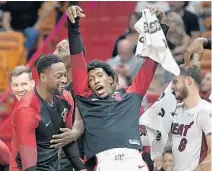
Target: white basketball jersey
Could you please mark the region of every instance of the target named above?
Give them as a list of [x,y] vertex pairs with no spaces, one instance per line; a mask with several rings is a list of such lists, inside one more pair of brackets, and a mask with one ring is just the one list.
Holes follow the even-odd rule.
[[171,128],[172,140],[172,149],[175,165],[174,171],[194,171],[197,166],[198,166],[200,161],[202,157],[207,157],[205,152],[205,156],[202,156],[204,151],[207,152],[207,151],[202,149],[207,149],[207,144],[204,136],[211,132],[211,126],[212,104],[202,99],[201,99],[199,103],[193,108],[188,110],[184,110],[182,103],[178,104],[176,110]]

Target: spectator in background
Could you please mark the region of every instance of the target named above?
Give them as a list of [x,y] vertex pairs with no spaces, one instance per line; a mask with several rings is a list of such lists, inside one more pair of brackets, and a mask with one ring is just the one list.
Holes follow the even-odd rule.
[[189,44],[190,43],[190,39],[188,35],[186,34],[183,21],[181,17],[175,12],[168,12],[167,15],[167,22],[169,26],[169,29],[167,37],[167,41],[170,49],[174,57],[178,64],[182,64],[183,62],[183,57],[184,59],[183,53],[184,55],[185,50]]
[[172,154],[172,152],[170,151],[166,151],[165,153],[164,151],[163,158],[163,166],[161,170],[162,171],[173,171],[174,165],[174,160]]
[[161,171],[163,164],[163,158],[160,156],[159,156],[155,158],[154,161],[154,170],[152,171]]
[[135,12],[139,13],[147,7],[149,7],[157,9],[160,11],[166,12],[169,11],[170,7],[169,9],[169,5],[168,2],[162,1],[139,1],[136,3]]
[[2,27],[2,22],[3,10],[2,12],[1,7],[3,3],[1,1],[0,4],[0,31]]
[[72,5],[78,5],[78,2],[76,1],[57,1],[56,4],[56,8],[57,14],[56,21],[58,22],[63,15],[67,8]]
[[205,73],[201,83],[200,92],[201,99],[202,98],[206,100],[209,101],[209,97],[211,93],[211,72],[206,72],[208,73]]
[[135,30],[134,25],[139,19],[140,19],[141,15],[140,13],[133,12],[129,15],[128,22],[128,28],[127,32],[119,36],[115,43],[114,48],[112,53],[112,57],[114,57],[118,55],[118,47],[117,47],[120,40],[124,39],[128,39],[132,43],[134,47],[134,52],[136,47],[136,46],[139,35],[137,31]]
[[200,36],[200,32],[199,23],[198,17],[194,14],[186,10],[188,3],[187,1],[171,1],[169,2],[170,10],[175,12],[179,14],[182,18],[185,26],[185,30],[188,35],[192,38],[192,40]]
[[134,44],[130,41],[127,39],[123,39],[118,42],[117,49],[118,55],[111,59],[109,59],[107,63],[111,65],[112,67],[117,73],[119,77],[119,83],[120,87],[118,88],[127,88],[131,83],[132,79],[135,75],[139,69],[141,65],[142,59],[139,59],[134,56],[134,51],[133,53],[134,48]]
[[[3,4],[2,4],[0,8],[2,9],[3,13],[2,23],[2,27],[4,31],[19,31],[23,33],[26,39],[25,44],[26,49],[27,47],[28,53],[28,58],[30,55],[30,53],[37,40],[39,33],[40,26],[41,24],[48,15],[51,10],[53,9],[51,5],[48,4],[48,2],[42,2],[37,1],[37,2],[33,1],[29,2],[30,1],[9,1]],[[43,15],[39,16],[38,17],[38,12],[41,7],[43,7],[44,11]]]
[[161,65],[159,63],[156,71],[156,72],[152,81],[148,90],[148,93],[157,94],[162,92],[165,90],[165,86],[166,88],[169,82],[170,84],[170,82],[173,77],[173,75],[169,72],[163,69]]
[[[200,31],[202,33],[208,30],[207,26],[204,23],[204,19],[211,16],[211,3],[209,0],[208,2],[202,1],[189,1],[187,6],[186,9],[187,10],[193,13],[198,16],[199,19]],[[207,6],[207,3],[210,3],[210,5],[208,4]],[[211,25],[210,23],[209,25]]]

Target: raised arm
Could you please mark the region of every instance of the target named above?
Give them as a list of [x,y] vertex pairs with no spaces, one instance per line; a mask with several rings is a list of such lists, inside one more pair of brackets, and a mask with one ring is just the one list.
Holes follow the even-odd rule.
[[[157,67],[157,63],[149,58],[146,58],[141,67],[134,80],[132,84],[127,90],[127,92],[131,93],[135,93],[138,94],[143,97],[145,94],[152,80]],[[150,12],[156,15],[159,20],[161,27],[164,33],[165,37],[167,37],[168,30],[169,28],[166,23],[167,18],[164,12],[158,10],[153,8],[150,8]]]
[[192,42],[191,43],[187,48],[184,54],[184,56],[185,66],[188,67],[190,63],[191,58],[193,54],[197,54],[198,56],[198,60],[201,60],[202,54],[204,53],[204,49],[211,49],[211,39],[208,39],[203,37],[199,37],[197,38]]
[[[15,151],[12,152],[12,158],[10,162],[10,166],[11,168],[15,167],[16,169],[17,165],[16,162],[14,162],[19,152],[21,160],[22,170],[23,171],[36,171],[37,169],[37,145],[36,141],[35,130],[38,126],[39,122],[39,118],[36,118],[36,113],[32,110],[28,108],[23,108],[16,111],[14,118],[14,123],[16,127],[15,130],[15,135],[17,142]],[[16,166],[13,165],[16,164]]]
[[[88,84],[87,67],[84,59],[83,50],[83,44],[81,39],[80,30],[79,17],[81,16],[77,16],[76,13],[79,15],[78,9],[79,11],[81,8],[77,6],[72,6],[67,9],[68,20],[68,34],[70,50],[71,59],[72,73],[73,84],[73,88],[75,95],[84,96],[87,94],[88,90]],[[77,17],[75,18],[74,16],[76,15]]]
[[139,71],[134,79],[132,84],[127,90],[128,93],[134,93],[138,94],[143,97],[145,94],[151,82],[157,67],[157,63],[149,58],[146,58]]

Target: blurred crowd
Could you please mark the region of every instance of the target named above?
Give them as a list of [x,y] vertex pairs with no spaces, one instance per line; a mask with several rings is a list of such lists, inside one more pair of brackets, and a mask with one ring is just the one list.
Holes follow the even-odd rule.
[[[109,64],[111,64],[118,74],[120,81],[120,85],[122,88],[130,85],[132,78],[138,70],[142,62],[141,59],[135,58],[135,52],[137,41],[139,35],[134,28],[134,24],[139,20],[141,11],[147,7],[152,7],[160,10],[166,13],[167,19],[167,23],[169,27],[167,38],[168,45],[178,65],[185,63],[183,57],[185,50],[191,42],[191,41],[205,33],[211,32],[211,25],[209,21],[204,23],[205,19],[211,17],[211,6],[204,5],[204,2],[182,1],[172,1],[168,2],[162,1],[149,1],[147,2],[143,1],[139,1],[136,5],[135,10],[129,15],[128,26],[125,33],[119,36],[116,41],[112,53],[112,57],[108,61]],[[162,92],[167,85],[172,79],[172,75],[163,69],[159,66],[149,89],[148,88],[148,93],[157,93]],[[205,72],[203,68],[203,79],[202,83],[201,88],[202,97],[207,100],[211,91],[211,74],[209,70]],[[165,85],[162,87],[159,85]]]
[[[166,13],[167,17],[167,23],[169,27],[167,38],[168,45],[176,61],[179,65],[183,63],[183,55],[185,50],[191,41],[203,34],[211,31],[211,25],[210,21],[204,23],[204,20],[211,17],[211,8],[210,3],[206,2],[188,1],[172,1],[168,2],[162,1],[140,1],[136,3],[134,11],[129,16],[128,23],[128,27],[124,33],[117,37],[117,39],[112,50],[111,57],[108,61],[118,74],[120,83],[120,88],[125,88],[130,85],[133,77],[140,67],[142,60],[135,58],[135,52],[138,36],[139,36],[134,27],[134,25],[140,18],[141,11],[147,7],[152,7],[160,10]],[[36,42],[38,38],[41,24],[48,16],[49,12],[55,7],[57,12],[56,19],[58,21],[62,15],[65,9],[63,1],[59,2],[55,2],[51,5],[47,2],[8,2],[0,1],[0,31],[19,31],[23,33],[26,39],[25,44],[28,54],[28,60],[36,50]],[[171,74],[164,70],[159,66],[149,89],[147,93],[157,93],[161,92],[172,78]],[[210,78],[210,72],[204,71],[203,75],[204,79],[202,85],[202,92],[203,98],[207,99],[210,92],[211,83]],[[77,4],[77,2],[70,2],[65,5]],[[39,15],[42,8],[43,10],[42,15]],[[148,103],[145,101],[144,106]],[[165,86],[158,86],[163,85]]]
[[36,45],[40,32],[42,28],[42,24],[48,20],[49,16],[53,9],[56,9],[56,15],[54,19],[55,23],[54,22],[54,26],[59,20],[63,13],[65,8],[69,5],[78,3],[76,2],[69,2],[65,4],[65,2],[56,2],[35,1],[37,2],[31,1],[0,1],[0,32],[11,31],[16,31],[20,32],[24,35],[26,40],[25,42],[25,46],[27,50],[27,54],[28,60],[36,50]]

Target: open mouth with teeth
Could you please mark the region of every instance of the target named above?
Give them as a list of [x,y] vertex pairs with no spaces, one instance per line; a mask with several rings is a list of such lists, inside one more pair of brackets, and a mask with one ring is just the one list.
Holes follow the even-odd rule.
[[98,96],[99,95],[100,96],[104,94],[105,93],[104,89],[105,90],[103,86],[97,86],[95,89],[95,90]]
[[58,87],[58,91],[61,92],[65,89],[65,85],[61,85]]
[[98,86],[94,89],[96,89],[96,91],[100,91],[104,89],[104,87],[102,86]]

